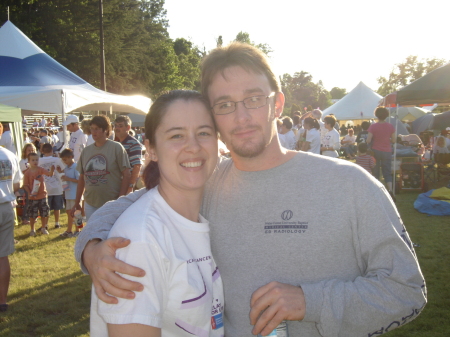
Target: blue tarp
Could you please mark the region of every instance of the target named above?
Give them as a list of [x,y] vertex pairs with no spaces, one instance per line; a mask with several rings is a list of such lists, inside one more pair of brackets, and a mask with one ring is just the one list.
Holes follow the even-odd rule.
[[420,212],[431,215],[436,215],[441,216],[450,215],[450,202],[430,198],[430,196],[434,190],[431,190],[427,192],[420,194],[414,203],[414,208]]

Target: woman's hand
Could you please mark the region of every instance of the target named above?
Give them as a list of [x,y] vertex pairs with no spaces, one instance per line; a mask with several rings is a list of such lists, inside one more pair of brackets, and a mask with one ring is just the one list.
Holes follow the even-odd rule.
[[116,273],[120,273],[142,278],[145,274],[145,271],[141,269],[125,263],[115,258],[115,253],[117,249],[129,246],[130,240],[118,237],[116,238],[110,238],[104,241],[95,240],[89,241],[83,252],[82,259],[84,264],[88,270],[92,280],[97,296],[106,303],[113,304],[119,303],[116,297],[128,299],[134,299],[135,296],[134,291],[143,291],[143,285],[137,282],[131,281],[124,278]]

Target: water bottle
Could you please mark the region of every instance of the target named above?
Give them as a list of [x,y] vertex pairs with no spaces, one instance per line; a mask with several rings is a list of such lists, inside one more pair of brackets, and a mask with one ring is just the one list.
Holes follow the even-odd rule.
[[[286,321],[282,321],[272,332],[267,335],[267,336],[274,337],[286,337],[290,336],[288,334],[287,322]],[[259,334],[256,336],[261,337],[263,336]]]
[[60,174],[62,185],[63,191],[65,191],[69,190],[69,186],[68,181],[62,180],[62,176],[63,177],[66,175],[63,173]]
[[75,224],[77,229],[79,229],[83,228],[83,222],[82,215],[80,210],[76,210],[74,213],[74,216],[76,220]]

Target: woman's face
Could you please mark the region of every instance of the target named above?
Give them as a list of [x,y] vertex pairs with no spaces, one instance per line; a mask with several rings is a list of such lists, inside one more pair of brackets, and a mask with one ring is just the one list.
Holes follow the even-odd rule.
[[25,155],[28,156],[29,153],[35,153],[35,151],[33,147],[32,146],[28,146],[25,151]]
[[146,139],[147,151],[150,155],[151,160],[157,161],[160,171],[160,184],[166,191],[169,186],[178,190],[189,190],[202,189],[204,185],[216,167],[218,156],[218,142],[212,118],[204,104],[196,100],[185,100],[179,99],[170,104],[164,117],[156,130],[155,137],[156,146],[150,147]]

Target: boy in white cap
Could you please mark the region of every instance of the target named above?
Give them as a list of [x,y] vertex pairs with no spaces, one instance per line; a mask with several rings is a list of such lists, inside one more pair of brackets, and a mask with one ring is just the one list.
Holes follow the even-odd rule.
[[63,123],[63,125],[67,126],[67,131],[71,132],[69,144],[69,148],[74,152],[74,158],[75,162],[78,162],[82,151],[86,146],[87,141],[87,137],[79,127],[79,118],[75,115],[68,115],[66,119]]

